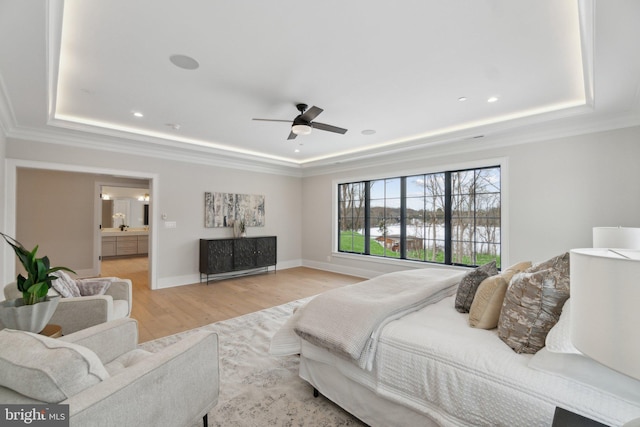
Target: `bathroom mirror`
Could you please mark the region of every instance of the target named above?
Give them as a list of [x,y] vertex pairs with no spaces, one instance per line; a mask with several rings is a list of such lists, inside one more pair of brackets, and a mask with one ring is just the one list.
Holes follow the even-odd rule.
[[118,228],[123,224],[131,228],[140,228],[148,225],[149,188],[143,188],[113,187],[106,186],[102,186],[102,228]]

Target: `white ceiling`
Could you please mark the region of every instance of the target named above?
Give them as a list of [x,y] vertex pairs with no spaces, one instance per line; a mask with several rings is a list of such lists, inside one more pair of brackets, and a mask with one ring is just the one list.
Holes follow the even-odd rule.
[[[558,133],[579,132],[581,128],[622,127],[640,123],[640,2],[633,0],[598,1],[554,0],[460,0],[341,1],[303,2],[291,0],[236,2],[205,0],[167,1],[149,0],[0,0],[0,124],[8,136],[58,142],[80,140],[107,149],[131,148],[245,159],[299,168],[326,164],[360,156],[379,155],[431,144],[455,144],[475,136],[516,135],[524,129],[556,129]],[[315,120],[349,129],[345,136],[317,130],[288,142],[289,123],[253,121],[252,117],[291,120],[298,114],[295,103],[315,105],[326,110]],[[174,54],[188,55],[200,62],[197,70],[178,69],[168,58]],[[375,130],[374,135],[363,135],[363,130]],[[132,116],[138,110],[144,117]]]

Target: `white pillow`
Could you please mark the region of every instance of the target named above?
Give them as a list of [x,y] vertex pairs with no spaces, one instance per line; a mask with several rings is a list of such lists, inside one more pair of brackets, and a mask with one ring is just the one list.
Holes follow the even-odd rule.
[[32,333],[3,328],[0,333],[0,385],[28,397],[47,403],[58,403],[106,379],[109,375],[96,354],[87,348],[78,345]]
[[570,297],[565,303],[563,307],[562,312],[558,321],[551,329],[546,337],[545,344],[548,351],[555,353],[582,354],[572,343],[570,337]]
[[76,297],[80,297],[81,295],[80,291],[77,285],[75,280],[70,277],[66,272],[60,270],[53,273],[52,275],[59,277],[52,281],[52,285],[55,290],[64,298]]

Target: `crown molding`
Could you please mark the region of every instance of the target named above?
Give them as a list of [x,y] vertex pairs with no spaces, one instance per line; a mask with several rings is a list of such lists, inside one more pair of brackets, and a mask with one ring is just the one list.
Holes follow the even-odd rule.
[[303,176],[301,170],[298,166],[270,163],[264,159],[242,156],[216,149],[169,141],[162,143],[133,140],[116,137],[108,137],[85,133],[47,128],[43,130],[39,129],[15,127],[6,132],[8,138],[63,145],[77,148],[90,149],[169,160],[227,168],[246,170],[255,172],[297,177]]
[[[422,145],[355,157],[340,159],[331,163],[305,167],[303,171],[305,177],[344,172],[373,167],[387,167],[391,164],[396,163],[456,155],[502,148],[563,138],[640,126],[640,111],[633,109],[620,114],[602,115],[596,118],[589,115],[516,127],[493,133],[480,139],[467,135],[435,142],[431,141],[423,141]],[[483,132],[473,132],[478,135]]]

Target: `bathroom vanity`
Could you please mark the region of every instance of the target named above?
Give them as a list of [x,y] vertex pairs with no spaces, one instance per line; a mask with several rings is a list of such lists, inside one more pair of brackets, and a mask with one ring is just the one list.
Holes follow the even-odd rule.
[[101,232],[102,248],[101,254],[103,258],[119,256],[147,255],[149,246],[148,230],[143,229],[131,229],[124,231],[117,229],[105,229]]

